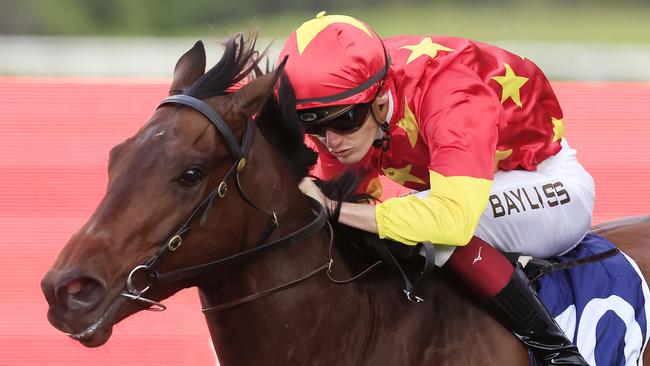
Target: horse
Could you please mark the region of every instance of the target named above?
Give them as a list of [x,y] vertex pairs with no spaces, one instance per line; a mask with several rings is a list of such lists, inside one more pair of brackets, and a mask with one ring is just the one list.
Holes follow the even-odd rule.
[[[333,235],[322,208],[300,192],[297,185],[315,161],[314,153],[304,145],[302,128],[282,98],[274,98],[282,81],[282,64],[267,73],[258,73],[261,54],[255,50],[255,36],[229,38],[220,62],[205,73],[205,49],[199,41],[176,62],[169,95],[138,132],[110,150],[107,192],[90,218],[65,245],[40,284],[49,305],[48,319],[52,325],[87,347],[99,347],[110,338],[113,326],[136,312],[151,308],[165,309],[161,301],[186,287],[197,286],[212,341],[221,365],[519,365],[530,364],[527,350],[482,308],[472,302],[444,276],[435,272],[419,290],[425,302],[413,303],[400,294],[401,281],[386,271],[375,270],[351,283],[359,269],[345,256],[345,242]],[[635,259],[645,275],[650,269],[650,217],[601,225],[598,231]]]

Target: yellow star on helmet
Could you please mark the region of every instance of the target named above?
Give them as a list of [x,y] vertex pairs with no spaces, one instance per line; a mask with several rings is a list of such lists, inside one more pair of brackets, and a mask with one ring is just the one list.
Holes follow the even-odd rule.
[[407,49],[411,51],[411,53],[408,58],[406,64],[408,64],[422,55],[426,55],[433,59],[437,56],[438,51],[454,51],[453,49],[449,48],[437,43],[433,43],[430,37],[424,37],[419,43],[412,45],[407,45],[400,48],[401,49]]
[[406,182],[413,182],[421,184],[427,184],[423,180],[411,174],[412,165],[409,164],[401,168],[387,167],[389,168],[382,168],[382,170],[386,176],[400,185],[404,186]]
[[405,97],[405,109],[403,117],[398,121],[397,126],[405,131],[408,137],[411,146],[414,148],[417,142],[419,132],[419,128],[415,117],[408,105],[408,101]]
[[315,18],[303,23],[300,27],[296,29],[296,37],[299,54],[302,55],[305,49],[316,36],[324,29],[331,24],[336,23],[344,23],[349,24],[365,32],[371,38],[373,37],[371,31],[362,23],[358,20],[352,17],[343,15],[326,15],[326,11],[322,11],[317,14]]
[[490,77],[501,85],[502,89],[501,103],[503,104],[506,100],[510,98],[517,105],[522,109],[522,105],[520,97],[520,89],[529,79],[525,77],[517,76],[514,72],[509,64],[503,63],[505,70],[505,75],[501,76]]
[[561,139],[564,135],[564,130],[563,119],[557,119],[552,117],[553,128],[554,136],[552,142],[555,142]]

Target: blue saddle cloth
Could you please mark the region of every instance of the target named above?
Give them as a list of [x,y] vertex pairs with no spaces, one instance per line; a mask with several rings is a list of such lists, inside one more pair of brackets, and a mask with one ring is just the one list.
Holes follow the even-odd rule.
[[[650,311],[650,293],[646,282],[642,277],[636,263],[622,252],[601,261],[584,265],[567,270],[548,273],[535,282],[535,286],[542,301],[570,339],[577,345],[581,353],[591,365],[616,366],[642,365],[642,354],[648,339],[648,315]],[[576,248],[557,259],[566,262],[604,252],[615,247],[611,242],[597,235],[589,234]]]

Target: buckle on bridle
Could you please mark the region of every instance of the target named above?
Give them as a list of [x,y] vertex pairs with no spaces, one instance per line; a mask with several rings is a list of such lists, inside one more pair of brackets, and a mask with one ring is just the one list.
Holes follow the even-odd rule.
[[237,166],[237,172],[241,172],[244,168],[246,164],[246,158],[241,158],[238,163]]
[[223,198],[225,195],[227,191],[227,185],[225,181],[221,181],[217,189],[217,193],[220,198]]
[[182,237],[179,235],[175,235],[168,241],[167,246],[170,251],[174,251],[178,249],[181,246],[182,242]]

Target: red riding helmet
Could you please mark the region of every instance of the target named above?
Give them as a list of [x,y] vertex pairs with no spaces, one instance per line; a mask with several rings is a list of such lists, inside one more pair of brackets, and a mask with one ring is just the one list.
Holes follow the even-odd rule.
[[357,104],[370,102],[377,94],[380,86],[388,70],[390,62],[381,39],[368,25],[352,17],[343,15],[326,15],[322,11],[316,17],[304,23],[290,35],[280,54],[279,61],[289,55],[285,70],[295,91],[297,102],[297,109],[316,108]]

